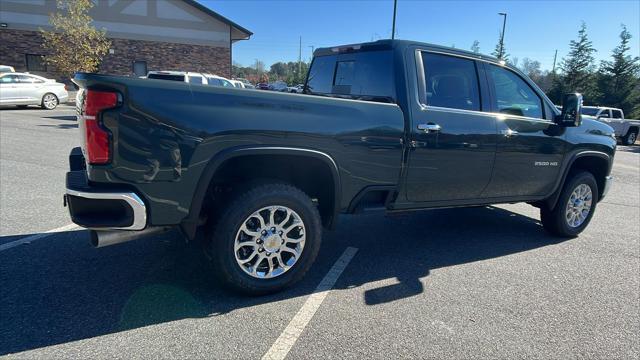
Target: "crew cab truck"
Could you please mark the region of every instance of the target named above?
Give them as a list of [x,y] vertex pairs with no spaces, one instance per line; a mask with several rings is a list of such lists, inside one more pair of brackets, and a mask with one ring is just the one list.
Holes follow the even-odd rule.
[[80,73],[73,80],[82,88],[78,103],[83,145],[71,152],[65,199],[74,223],[90,229],[92,241],[98,247],[130,240],[177,226],[189,240],[201,239],[221,281],[247,293],[260,294],[279,290],[299,280],[310,267],[319,250],[323,228],[333,228],[339,214],[381,209],[389,213],[437,208],[523,202],[539,207],[544,228],[556,236],[573,237],[585,229],[612,182],[610,175],[616,144],[612,129],[600,121],[581,119],[581,95],[567,94],[561,113],[535,84],[516,69],[488,56],[413,41],[388,40],[315,50],[303,95],[214,87],[186,83]]
[[622,109],[606,107],[584,106],[581,114],[594,117],[598,120],[610,126],[614,129],[615,136],[625,145],[633,145],[636,141],[640,132],[640,120],[625,119],[624,113]]

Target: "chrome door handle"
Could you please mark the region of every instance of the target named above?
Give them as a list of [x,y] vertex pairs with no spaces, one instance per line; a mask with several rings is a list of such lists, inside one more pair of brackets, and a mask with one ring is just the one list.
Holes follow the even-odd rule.
[[427,124],[422,123],[417,125],[418,130],[421,130],[428,133],[431,132],[438,132],[441,130],[441,126],[436,124],[431,123]]
[[518,131],[512,130],[513,129],[508,129],[506,130],[502,130],[501,132],[504,136],[510,138],[508,137],[513,137],[519,135]]

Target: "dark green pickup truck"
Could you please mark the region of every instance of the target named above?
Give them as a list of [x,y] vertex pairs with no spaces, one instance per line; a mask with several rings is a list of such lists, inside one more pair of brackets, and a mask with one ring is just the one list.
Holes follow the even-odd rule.
[[77,109],[84,146],[72,150],[65,197],[73,222],[90,229],[95,246],[106,246],[178,226],[188,239],[202,239],[222,281],[248,293],[274,292],[300,279],[312,264],[320,246],[323,227],[331,228],[340,213],[356,213],[378,209],[389,212],[502,203],[526,202],[540,208],[542,224],[552,235],[576,236],[588,225],[598,203],[607,193],[616,143],[610,126],[580,117],[581,95],[567,94],[560,113],[543,92],[521,72],[491,57],[417,42],[385,40],[316,50],[303,94],[212,87],[178,82],[78,73],[74,80],[81,88]]

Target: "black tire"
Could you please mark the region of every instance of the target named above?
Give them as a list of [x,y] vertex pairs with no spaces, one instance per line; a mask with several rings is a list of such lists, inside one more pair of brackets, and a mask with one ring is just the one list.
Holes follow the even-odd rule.
[[[556,204],[555,208],[551,209],[543,205],[540,210],[542,224],[546,231],[556,236],[565,237],[575,237],[587,227],[595,211],[599,196],[597,184],[595,178],[591,173],[583,171],[574,174],[570,174],[566,181]],[[592,196],[591,202],[591,207],[588,214],[582,223],[578,226],[572,227],[569,223],[566,217],[567,207],[571,196],[574,190],[583,184],[590,188]]]
[[[251,295],[261,295],[279,291],[299,281],[309,269],[317,256],[321,244],[322,230],[321,219],[317,208],[309,197],[296,187],[282,183],[263,183],[252,186],[234,197],[216,222],[211,222],[213,238],[209,245],[209,251],[216,275],[224,284],[240,292]],[[240,228],[249,216],[260,209],[273,205],[284,206],[296,212],[302,221],[306,230],[304,247],[298,260],[285,272],[275,277],[263,279],[254,277],[246,273],[237,262],[234,247],[236,236]]]
[[635,143],[637,139],[638,131],[633,129],[630,129],[627,133],[622,139],[622,143],[625,145],[629,146],[634,144]]
[[47,93],[45,94],[44,94],[42,99],[41,102],[41,107],[44,109],[48,110],[52,110],[56,108],[59,104],[59,100],[55,94],[51,93]]

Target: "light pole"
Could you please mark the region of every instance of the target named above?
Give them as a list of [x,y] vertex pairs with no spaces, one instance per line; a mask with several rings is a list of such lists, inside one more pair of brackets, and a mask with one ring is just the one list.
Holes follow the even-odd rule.
[[503,16],[503,25],[501,34],[500,43],[499,59],[502,60],[504,55],[504,38],[506,23],[507,13],[502,13],[502,12],[498,14],[501,16]]
[[395,37],[395,32],[396,16],[397,0],[394,0],[393,20],[392,25],[392,34],[391,39],[394,39]]

